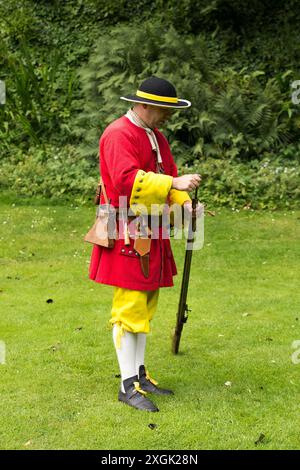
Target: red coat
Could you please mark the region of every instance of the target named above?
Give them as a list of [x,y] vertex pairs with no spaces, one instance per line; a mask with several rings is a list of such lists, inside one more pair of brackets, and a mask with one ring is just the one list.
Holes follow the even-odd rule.
[[[149,273],[149,277],[145,279],[140,266],[140,261],[133,248],[134,239],[130,239],[130,246],[125,246],[123,239],[116,240],[113,249],[104,248],[97,245],[93,246],[89,270],[89,278],[99,283],[136,290],[155,290],[161,287],[173,286],[173,276],[177,274],[177,271],[169,239],[163,239],[160,235],[160,239],[152,239],[151,243]],[[107,194],[113,206],[118,207],[120,195],[127,196],[129,202],[133,185],[137,171],[140,170],[156,172],[156,155],[152,148],[145,130],[134,125],[127,117],[122,116],[107,127],[100,139],[100,172]],[[159,130],[154,129],[160,149],[165,174],[177,177],[177,169],[167,140]],[[100,203],[104,203],[104,199],[102,194]],[[155,204],[155,194],[153,202]]]

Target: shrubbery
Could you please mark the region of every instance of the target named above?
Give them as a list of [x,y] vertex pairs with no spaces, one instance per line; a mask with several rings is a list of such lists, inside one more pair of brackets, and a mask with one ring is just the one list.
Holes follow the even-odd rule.
[[138,0],[134,2],[115,0],[108,3],[103,0],[71,0],[67,2],[36,0],[13,0],[0,3],[0,79],[7,82],[7,104],[0,108],[0,138],[1,186],[26,194],[54,198],[68,197],[91,198],[98,172],[98,139],[105,126],[126,111],[126,105],[119,99],[120,95],[133,92],[143,79],[155,73],[174,82],[181,97],[192,100],[192,108],[176,113],[165,129],[178,165],[189,170],[199,167],[205,178],[202,195],[214,204],[242,204],[250,202],[254,207],[295,207],[299,194],[296,182],[299,168],[299,147],[300,107],[291,103],[291,81],[299,79],[299,50],[297,42],[300,18],[300,8],[295,0],[264,2],[254,1],[202,0],[162,1]]
[[299,185],[300,165],[299,161],[286,160],[280,157],[275,159],[272,155],[265,155],[263,158],[246,163],[238,162],[234,160],[221,160],[209,158],[202,162],[197,163],[193,166],[188,168],[188,172],[198,171],[204,179],[200,189],[200,198],[211,207],[222,205],[240,209],[244,207],[255,209],[277,209],[281,208],[298,209],[300,205],[300,189]]
[[39,196],[59,201],[70,200],[76,199],[77,203],[85,203],[92,199],[97,183],[99,171],[95,168],[91,169],[90,164],[80,156],[75,147],[69,145],[62,148],[48,145],[43,148],[39,147],[32,147],[26,152],[21,150],[17,151],[11,158],[4,161],[0,168],[0,186],[7,192],[13,192],[19,197],[23,199],[27,197]]
[[[141,26],[133,28],[126,25],[117,27],[107,36],[106,41],[101,40],[81,74],[82,86],[85,98],[77,124],[77,132],[87,144],[84,148],[85,155],[96,146],[97,138],[107,124],[124,112],[124,103],[119,100],[120,95],[133,92],[144,78],[153,75],[167,78],[175,84],[181,97],[186,97],[192,101],[192,107],[185,111],[178,111],[166,129],[167,135],[182,156],[189,149],[195,158],[229,158],[238,157],[244,160],[256,159],[266,150],[276,153],[289,142],[297,141],[299,137],[300,114],[298,108],[292,104],[291,98],[290,81],[294,76],[291,70],[267,80],[264,71],[258,70],[253,72],[243,69],[238,71],[228,67],[220,67],[216,55],[210,52],[207,42],[203,36],[181,36],[172,28],[166,29],[160,24],[150,22]],[[140,47],[145,36],[149,39],[144,47]]]
[[[254,209],[298,208],[300,203],[299,175],[300,171],[300,159],[290,160],[281,155],[276,160],[270,155],[266,153],[261,159],[245,163],[229,160],[209,158],[200,161],[196,160],[194,165],[179,167],[179,174],[197,172],[201,173],[203,178],[199,192],[199,197],[210,209],[222,205],[235,208],[250,207]],[[45,149],[31,147],[25,155],[21,150],[15,154],[13,159],[6,160],[0,169],[0,186],[7,192],[15,194],[24,201],[29,197],[38,197],[59,202],[71,201],[80,204],[92,204],[98,178],[98,169],[88,163],[86,159],[83,159],[74,147],[66,146],[62,149],[47,145]],[[300,153],[298,148],[293,147],[288,151]]]

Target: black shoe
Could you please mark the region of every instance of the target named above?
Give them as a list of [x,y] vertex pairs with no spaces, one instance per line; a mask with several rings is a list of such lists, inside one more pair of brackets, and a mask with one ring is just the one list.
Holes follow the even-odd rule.
[[142,364],[139,369],[139,382],[140,386],[143,391],[159,395],[172,395],[175,393],[174,392],[168,389],[164,389],[157,386],[158,384],[156,381],[149,376],[148,372],[146,372],[145,368]]
[[145,397],[146,393],[140,388],[137,375],[128,379],[123,382],[124,386],[125,392],[119,391],[118,400],[131,406],[137,409],[142,410],[153,412],[158,412],[159,410],[152,401]]

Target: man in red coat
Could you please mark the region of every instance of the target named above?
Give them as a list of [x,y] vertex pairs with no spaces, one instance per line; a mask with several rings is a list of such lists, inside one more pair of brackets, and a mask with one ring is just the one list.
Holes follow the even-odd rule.
[[[172,109],[185,108],[191,105],[189,101],[177,98],[175,87],[168,81],[157,77],[151,77],[143,82],[135,94],[120,98],[136,104],[126,114],[109,125],[105,130],[100,140],[100,173],[110,204],[116,208],[126,205],[136,217],[146,215],[147,222],[155,207],[159,208],[157,214],[158,224],[152,227],[147,223],[142,239],[130,230],[125,222],[121,224],[121,218],[117,221],[118,231],[125,232],[117,238],[112,249],[94,245],[91,258],[89,277],[96,282],[114,286],[111,323],[113,327],[113,338],[117,354],[121,375],[121,387],[119,393],[119,400],[135,408],[150,411],[158,411],[156,405],[146,396],[146,392],[155,394],[172,395],[172,391],[158,387],[157,382],[150,377],[144,363],[146,336],[150,329],[150,322],[156,310],[160,287],[173,287],[173,276],[177,273],[166,226],[162,222],[162,207],[180,205],[187,214],[192,212],[191,200],[187,192],[196,188],[200,183],[201,177],[197,174],[178,176],[177,169],[167,140],[158,129],[171,115]],[[99,203],[105,203],[103,192]],[[198,215],[203,210],[199,204]]]

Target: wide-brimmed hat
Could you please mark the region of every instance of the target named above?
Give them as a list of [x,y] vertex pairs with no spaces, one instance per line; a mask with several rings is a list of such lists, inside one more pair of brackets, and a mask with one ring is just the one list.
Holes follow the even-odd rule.
[[135,95],[128,95],[120,97],[120,99],[127,101],[148,104],[162,107],[179,108],[186,108],[191,106],[191,102],[187,100],[178,98],[175,87],[168,81],[154,76],[143,81]]

